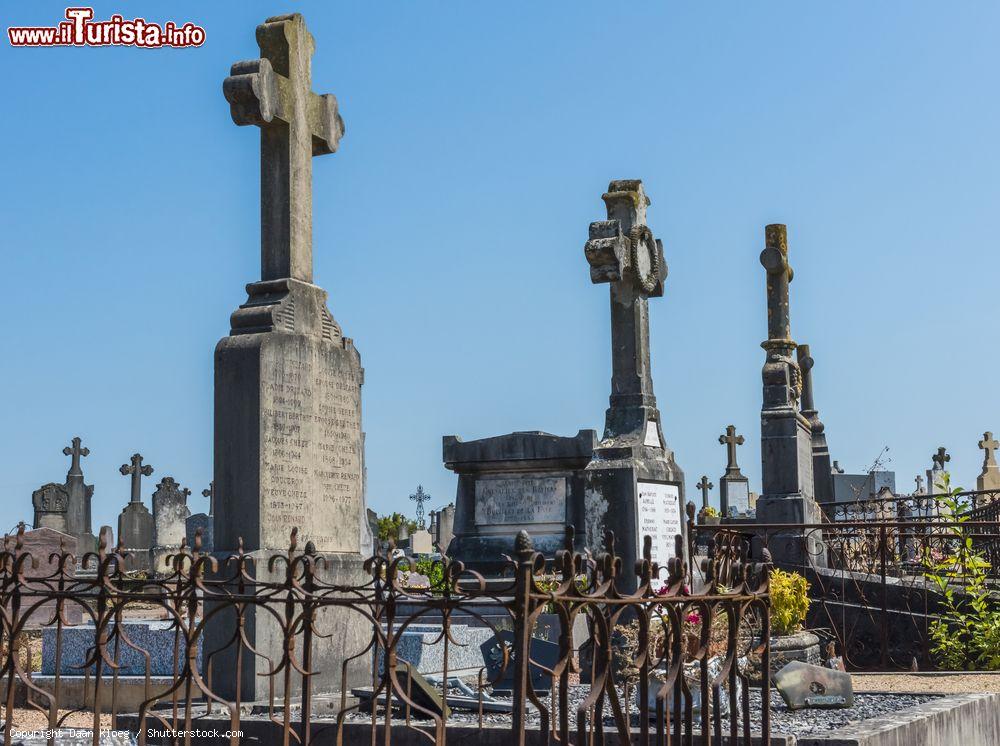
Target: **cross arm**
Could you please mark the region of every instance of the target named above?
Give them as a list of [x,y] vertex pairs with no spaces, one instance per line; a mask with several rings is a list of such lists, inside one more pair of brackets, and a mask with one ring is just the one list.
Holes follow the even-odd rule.
[[589,229],[589,239],[585,245],[585,255],[590,265],[591,279],[593,283],[615,282],[623,279],[631,264],[630,242],[623,232],[618,219],[591,222]]

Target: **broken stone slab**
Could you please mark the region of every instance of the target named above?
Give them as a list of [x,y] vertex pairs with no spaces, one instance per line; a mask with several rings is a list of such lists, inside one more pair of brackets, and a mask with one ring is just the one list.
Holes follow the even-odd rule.
[[793,661],[781,669],[774,677],[775,686],[789,709],[794,710],[809,708],[822,709],[837,709],[854,707],[854,696],[851,674],[797,661]]

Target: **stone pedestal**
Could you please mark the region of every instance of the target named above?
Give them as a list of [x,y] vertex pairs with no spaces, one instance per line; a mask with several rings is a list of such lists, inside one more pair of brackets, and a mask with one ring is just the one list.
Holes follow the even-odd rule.
[[131,570],[147,570],[151,569],[150,550],[153,544],[154,526],[153,517],[147,508],[140,502],[129,502],[122,511],[118,520],[118,535],[130,556],[126,559],[126,569]]
[[[443,458],[445,466],[459,476],[454,518],[455,535],[447,549],[448,557],[461,561],[470,569],[489,574],[499,573],[504,567],[503,555],[515,556],[514,539],[521,528],[529,532],[536,550],[551,558],[564,544],[565,526],[577,526],[578,549],[584,546],[583,532],[578,529],[586,524],[584,501],[584,468],[591,458],[597,439],[594,430],[581,430],[575,437],[562,437],[536,431],[522,432],[467,442],[453,435],[443,437]],[[447,524],[452,520],[446,509],[439,516],[439,532],[447,531]]]

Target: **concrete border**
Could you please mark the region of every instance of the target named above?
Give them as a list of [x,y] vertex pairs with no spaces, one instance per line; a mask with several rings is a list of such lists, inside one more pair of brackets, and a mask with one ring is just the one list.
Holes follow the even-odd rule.
[[1000,743],[1000,694],[986,693],[944,695],[936,700],[905,709],[893,715],[874,718],[836,730],[819,737],[808,736],[797,739],[797,746],[956,746],[993,746]]

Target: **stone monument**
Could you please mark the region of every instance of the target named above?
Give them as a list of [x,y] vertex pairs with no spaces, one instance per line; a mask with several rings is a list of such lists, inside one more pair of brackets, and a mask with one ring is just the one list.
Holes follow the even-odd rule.
[[727,450],[727,464],[725,472],[720,481],[720,502],[722,517],[727,518],[746,516],[751,509],[750,500],[749,479],[743,475],[737,462],[737,447],[744,443],[744,437],[736,433],[735,425],[728,425],[725,434],[719,436],[719,443],[725,445]]
[[170,573],[175,570],[167,561],[168,555],[176,554],[186,536],[186,522],[190,515],[190,511],[187,506],[187,497],[192,493],[189,489],[181,487],[173,477],[167,476],[162,479],[152,497],[154,527],[152,555],[152,570],[157,573]]
[[[497,574],[505,568],[504,555],[514,557],[516,533],[522,529],[529,531],[536,550],[551,558],[563,547],[566,525],[581,526],[586,524],[584,492],[585,488],[585,467],[590,460],[597,441],[595,430],[582,430],[574,437],[563,437],[537,431],[518,432],[467,442],[456,436],[444,436],[443,441],[443,464],[458,475],[456,505],[440,511],[438,545],[449,557],[464,562],[467,568],[487,574]],[[584,547],[582,532],[576,534],[580,549]],[[454,538],[444,543],[453,530]]]
[[47,483],[32,493],[33,519],[33,529],[47,528],[63,534],[68,534],[68,517],[69,496],[65,486],[57,483]]
[[697,486],[700,490],[702,495],[702,506],[699,517],[702,521],[706,516],[707,511],[710,507],[709,492],[715,485],[709,481],[707,475],[703,475]]
[[812,372],[815,363],[810,354],[809,344],[800,344],[797,349],[797,357],[802,376],[801,413],[810,422],[814,484],[814,498],[822,505],[834,502],[834,490],[832,476],[833,469],[825,433],[825,426],[820,419],[815,405]]
[[[1000,446],[1000,442],[994,439],[992,432],[986,431],[978,445],[984,452],[984,461],[981,473],[977,478],[977,491],[1000,491],[1000,471],[995,456],[995,452]],[[986,500],[996,499],[996,496],[987,496]]]
[[944,465],[951,461],[951,456],[946,451],[946,447],[940,446],[936,453],[932,455],[932,468],[926,471],[927,479],[928,494],[933,495],[941,495],[949,492],[950,476]]
[[455,508],[454,502],[449,504],[434,514],[436,519],[432,537],[436,550],[442,554],[446,554],[451,541],[454,538]]
[[86,484],[81,466],[81,458],[89,455],[89,448],[83,447],[80,437],[73,437],[71,446],[63,448],[63,454],[71,457],[71,464],[64,484],[50,483],[44,485],[33,493],[32,498],[34,510],[33,528],[47,527],[73,535],[81,551],[93,551],[96,547],[96,538],[91,531],[91,503],[94,487]]
[[214,551],[214,507],[213,484],[210,482],[210,486],[202,491],[202,496],[209,498],[209,513],[198,513],[190,515],[186,520],[185,531],[188,546],[193,548],[195,544],[195,538],[199,530],[201,531],[201,552],[210,553]]
[[[789,263],[786,226],[773,223],[765,228],[765,247],[760,256],[760,261],[766,271],[768,339],[761,345],[766,352],[766,361],[762,371],[763,397],[761,416],[762,493],[757,504],[756,516],[759,522],[773,524],[819,524],[823,513],[814,498],[814,489],[811,424],[799,409],[802,381],[801,368],[792,356],[796,346],[790,335],[789,286],[794,274]],[[770,548],[774,562],[801,565],[810,563],[825,566],[825,558],[816,531],[805,535],[797,533],[772,537]]]
[[143,464],[143,456],[137,453],[132,456],[129,464],[123,464],[120,468],[121,475],[131,477],[131,494],[130,501],[122,511],[118,520],[118,535],[128,554],[125,565],[127,570],[150,570],[150,550],[153,542],[154,524],[153,517],[141,500],[141,476],[150,476],[154,471],[151,465]]
[[[664,439],[661,417],[653,390],[650,362],[648,298],[662,296],[667,272],[661,241],[655,239],[646,221],[646,211],[650,203],[640,180],[612,181],[602,198],[606,205],[608,219],[591,223],[585,249],[592,282],[610,284],[612,369],[611,392],[603,437],[587,466],[586,517],[586,544],[594,553],[609,549],[604,546],[605,530],[614,531],[616,548],[625,568],[632,568],[640,553],[644,534],[653,537],[653,557],[663,568],[675,552],[675,535],[685,533],[683,473]],[[626,571],[625,576],[634,582],[634,575]]]
[[[234,64],[222,87],[235,123],[259,128],[261,175],[261,280],[247,285],[248,300],[232,314],[230,334],[218,343],[215,354],[214,542],[217,554],[235,550],[241,538],[246,551],[260,560],[288,550],[292,527],[298,527],[298,547],[312,546],[327,559],[324,582],[346,585],[364,582],[363,560],[372,554],[373,542],[364,502],[361,403],[363,372],[358,351],[327,309],[327,293],[313,282],[312,239],[312,157],[336,152],[344,127],[335,97],[311,92],[311,60],[316,44],[299,13],[269,18],[255,30],[261,58]],[[330,637],[314,652],[313,667],[320,672],[312,681],[316,691],[339,687],[342,661],[364,650],[370,631],[348,612],[327,609],[318,617],[319,632]],[[280,690],[281,680],[261,675],[266,669],[265,657],[280,660],[282,640],[276,626],[250,609],[245,617],[247,642],[263,655],[246,654],[242,667],[242,700],[266,698],[272,681]],[[206,644],[220,646],[232,638],[233,619],[222,617],[207,633]],[[349,686],[363,678],[360,658],[348,677]],[[235,662],[222,654],[218,665],[235,670]],[[265,561],[257,561],[258,577],[268,572]],[[221,674],[215,680],[228,683],[235,677]]]

